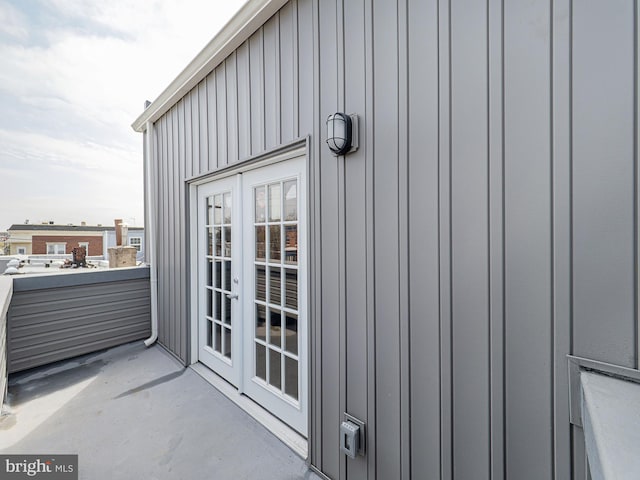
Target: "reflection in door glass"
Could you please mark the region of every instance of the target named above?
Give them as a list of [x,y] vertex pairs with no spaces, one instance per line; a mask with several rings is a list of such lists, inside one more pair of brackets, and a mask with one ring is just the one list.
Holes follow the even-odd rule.
[[261,305],[256,305],[256,325],[255,338],[266,341],[266,308]]
[[261,223],[265,222],[266,200],[265,191],[265,187],[261,186],[254,189],[255,215],[255,223]]
[[231,257],[232,252],[231,249],[232,245],[231,236],[232,231],[231,226],[227,226],[223,228],[225,238],[224,239],[224,244],[223,255],[226,257]]
[[231,351],[232,347],[231,340],[231,329],[226,327],[222,330],[224,330],[224,336],[223,340],[224,346],[224,353],[225,357],[230,358],[231,358]]
[[262,265],[256,265],[256,282],[255,289],[256,287],[255,294],[256,300],[263,302],[267,301],[266,300],[266,267]]
[[269,276],[270,280],[269,287],[269,302],[276,305],[280,305],[281,295],[281,269],[276,267],[269,267]]
[[270,225],[269,228],[269,263],[279,262],[281,258],[281,238],[280,233],[281,227],[278,223],[278,225]]
[[231,192],[226,192],[223,197],[223,223],[227,224],[231,224],[232,210],[232,203]]
[[285,257],[285,263],[290,264],[297,264],[298,260],[298,238],[297,225],[285,225],[284,227]]
[[280,221],[281,217],[281,187],[279,183],[269,185],[269,196],[268,200],[269,204],[269,222]]
[[255,288],[254,292],[255,314],[255,376],[280,391],[282,395],[294,400],[299,400],[299,366],[298,269],[299,250],[298,239],[298,181],[296,178],[254,187],[253,225]]
[[298,306],[297,291],[297,270],[286,268],[285,271],[285,306],[290,309],[297,310]]
[[222,321],[222,292],[218,291],[216,291],[215,296],[216,299],[215,304],[215,314],[214,319],[218,321]]
[[256,226],[255,229],[256,246],[255,251],[256,261],[265,261],[266,257],[266,251],[265,226]]
[[285,210],[284,221],[293,221],[297,220],[297,180],[291,180],[284,183],[284,200]]
[[222,288],[222,261],[220,260],[215,260],[215,282],[217,282],[213,286],[217,288]]
[[231,291],[231,261],[225,261],[224,264],[224,289],[229,292]]
[[222,252],[221,244],[222,242],[222,238],[221,227],[215,227],[214,230],[215,256],[221,256]]
[[214,337],[215,345],[214,350],[220,353],[221,353],[222,349],[221,342],[221,325],[216,323],[214,329],[215,333]]
[[298,361],[287,356],[285,356],[285,393],[290,396],[297,400],[298,400]]
[[269,311],[269,318],[270,322],[269,331],[269,344],[280,347],[281,343],[281,337],[282,333],[281,328],[281,312],[278,310],[270,308]]
[[266,382],[266,347],[260,344],[256,343],[255,348],[255,370],[256,376],[260,378]]
[[296,314],[287,313],[285,319],[285,350],[297,356],[298,352],[298,319]]
[[269,348],[269,378],[268,383],[277,388],[281,388],[281,355],[280,351],[273,349]]
[[220,225],[222,222],[222,196],[219,194],[214,196],[214,214],[213,221],[212,223],[216,225]]
[[231,325],[231,299],[230,299],[225,296],[225,310],[224,321],[227,325]]

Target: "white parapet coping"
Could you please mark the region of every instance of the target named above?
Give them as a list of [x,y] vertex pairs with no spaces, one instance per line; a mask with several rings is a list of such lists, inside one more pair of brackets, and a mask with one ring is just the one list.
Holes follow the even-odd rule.
[[630,381],[591,371],[581,371],[580,378],[582,397],[581,402],[582,420],[591,475],[592,480],[624,480],[638,479],[640,475],[640,384],[634,381]]

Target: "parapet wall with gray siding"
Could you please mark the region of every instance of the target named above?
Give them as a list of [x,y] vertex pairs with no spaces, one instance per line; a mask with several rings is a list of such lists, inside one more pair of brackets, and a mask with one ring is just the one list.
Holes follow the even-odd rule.
[[7,335],[8,372],[12,373],[148,337],[150,333],[150,308],[149,267],[136,267],[102,271],[36,276],[14,277],[13,295],[8,312]]
[[[300,138],[309,137],[311,406],[310,454],[313,465],[334,479],[586,479],[588,475],[583,433],[569,422],[566,354],[574,354],[633,368],[638,368],[638,10],[634,0],[481,1],[417,0],[292,0],[154,124],[152,176],[156,188],[160,341],[188,363],[188,224],[185,181]],[[347,157],[334,158],[325,147],[325,118],[336,110],[360,115],[360,149]],[[340,453],[338,427],[345,411],[367,422],[367,456],[350,460]]]

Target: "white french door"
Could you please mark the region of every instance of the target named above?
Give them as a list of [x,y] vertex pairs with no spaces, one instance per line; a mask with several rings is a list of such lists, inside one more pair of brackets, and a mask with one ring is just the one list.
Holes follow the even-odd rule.
[[306,245],[306,210],[304,157],[246,172],[243,176],[244,263],[245,318],[250,329],[243,338],[245,393],[306,436],[307,430],[307,354],[306,277],[307,254]]
[[198,290],[199,302],[199,360],[212,369],[266,409],[303,435],[307,436],[308,388],[307,314],[306,295],[307,288],[306,185],[304,156],[251,170],[198,186],[198,234],[200,242],[198,260],[200,269]]
[[239,242],[235,237],[240,229],[236,227],[241,223],[240,199],[238,181],[235,177],[228,177],[198,186],[198,313],[198,342],[199,360],[235,386],[239,386],[241,377],[240,365],[241,339],[237,333],[241,330],[241,305],[239,301],[239,277],[241,254]]

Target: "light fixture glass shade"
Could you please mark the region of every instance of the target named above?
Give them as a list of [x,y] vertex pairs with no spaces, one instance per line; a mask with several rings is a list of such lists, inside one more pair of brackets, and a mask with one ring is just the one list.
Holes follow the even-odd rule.
[[336,155],[342,155],[348,152],[351,147],[351,118],[343,113],[336,113],[327,117],[327,144],[332,152]]

